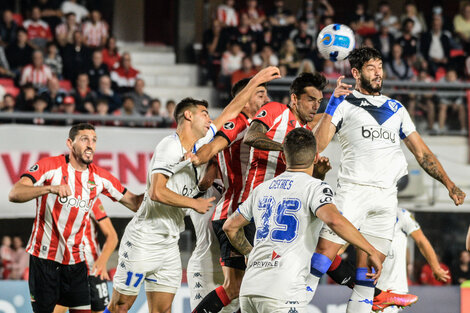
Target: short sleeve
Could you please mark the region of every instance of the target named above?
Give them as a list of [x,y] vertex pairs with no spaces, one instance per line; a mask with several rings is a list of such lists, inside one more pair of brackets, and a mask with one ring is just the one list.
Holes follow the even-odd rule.
[[124,196],[127,190],[120,182],[120,181],[109,172],[107,170],[94,166],[94,170],[99,177],[102,179],[103,189],[101,193],[108,197],[114,201],[120,201]]
[[211,142],[215,136],[217,132],[217,128],[216,128],[215,124],[211,123],[210,127],[206,134],[206,136],[198,140],[194,146],[192,152],[195,153],[205,144],[207,144]]
[[344,117],[345,107],[345,103],[344,101],[339,104],[332,117],[331,123],[336,127],[338,128],[339,123],[340,124]]
[[238,207],[237,211],[248,221],[252,221],[253,217],[253,212],[255,197],[255,193],[251,193],[249,197]]
[[[173,136],[169,136],[165,138],[159,143],[155,149],[153,158],[152,159],[151,170],[151,174],[159,173],[169,177],[173,175],[179,170],[181,166],[185,166],[185,163],[181,164],[183,152],[183,149],[178,139],[174,137],[176,134]],[[182,161],[185,162],[189,164],[189,161]]]
[[94,204],[92,208],[92,211],[95,218],[98,222],[102,220],[107,217],[104,207],[100,199],[97,199]]
[[321,182],[318,186],[314,181],[307,186],[308,193],[307,191],[308,197],[308,204],[310,209],[316,217],[316,211],[321,207],[327,204],[335,204],[334,199],[334,194],[332,189],[327,183]]
[[235,141],[236,141],[238,137],[247,126],[247,125],[241,118],[237,118],[232,120],[231,120],[224,124],[222,128],[216,133],[216,136],[220,136],[226,139],[229,145],[233,144],[231,143]]
[[44,158],[40,160],[29,168],[26,172],[21,175],[21,177],[26,177],[30,178],[35,186],[42,186],[47,179],[51,179],[53,174],[52,171],[56,169],[65,163],[65,156],[52,157]]
[[260,122],[263,124],[269,129],[273,126],[276,119],[286,110],[287,106],[281,103],[275,102],[271,102],[261,107],[259,111],[256,113],[255,117],[252,122],[252,123],[255,121]]
[[398,218],[401,222],[401,228],[406,234],[408,236],[415,231],[421,228],[420,227],[420,226],[414,218],[414,216],[408,210],[404,209],[398,209]]
[[403,112],[402,123],[400,127],[400,133],[399,131],[400,137],[401,139],[405,139],[407,137],[412,133],[416,131],[416,128],[407,110],[404,107],[402,108]]

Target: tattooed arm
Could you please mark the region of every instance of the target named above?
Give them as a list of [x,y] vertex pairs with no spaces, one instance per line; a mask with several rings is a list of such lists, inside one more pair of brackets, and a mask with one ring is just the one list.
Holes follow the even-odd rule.
[[245,236],[243,228],[244,226],[249,224],[249,221],[244,218],[238,211],[235,211],[223,225],[223,229],[229,239],[229,240],[233,247],[242,254],[245,255],[249,254],[253,248]]
[[419,164],[429,175],[443,184],[447,188],[450,197],[454,202],[455,205],[459,205],[463,204],[466,194],[450,179],[435,155],[432,152],[417,132],[414,132],[404,139],[404,141],[408,148],[414,155]]
[[248,145],[257,149],[263,150],[274,151],[283,151],[282,144],[278,142],[274,141],[266,136],[268,130],[266,126],[261,122],[254,120],[250,126],[244,138],[244,143]]

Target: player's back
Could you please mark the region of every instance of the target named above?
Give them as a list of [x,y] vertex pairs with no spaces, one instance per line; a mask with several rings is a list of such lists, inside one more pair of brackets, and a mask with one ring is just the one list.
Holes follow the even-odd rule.
[[262,296],[289,301],[305,301],[306,291],[306,281],[309,274],[310,260],[315,248],[315,242],[323,222],[315,216],[316,209],[325,204],[333,203],[333,193],[329,185],[302,172],[293,172],[287,171],[273,179],[260,184],[240,207],[239,212],[249,220],[253,218],[256,228],[254,247],[248,259],[247,269],[242,284],[240,295],[247,296],[251,295]]

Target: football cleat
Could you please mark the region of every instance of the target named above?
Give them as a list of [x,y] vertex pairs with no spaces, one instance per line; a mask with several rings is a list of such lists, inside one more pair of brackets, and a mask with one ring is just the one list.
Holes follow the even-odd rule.
[[401,308],[409,306],[417,302],[418,300],[418,296],[410,294],[400,294],[394,293],[389,290],[385,291],[382,291],[378,296],[374,297],[372,309],[374,311],[382,311],[386,308],[393,305]]

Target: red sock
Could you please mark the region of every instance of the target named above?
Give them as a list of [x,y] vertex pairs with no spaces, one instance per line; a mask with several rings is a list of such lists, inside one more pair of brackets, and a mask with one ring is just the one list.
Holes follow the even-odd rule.
[[69,313],[91,313],[91,309],[76,309],[70,308],[69,311]]
[[215,289],[215,290],[219,298],[222,302],[224,306],[227,306],[231,301],[226,293],[225,288],[224,290],[223,286],[220,286]]
[[333,271],[338,268],[338,267],[340,264],[342,260],[340,256],[338,255],[336,255],[329,268],[328,271]]

